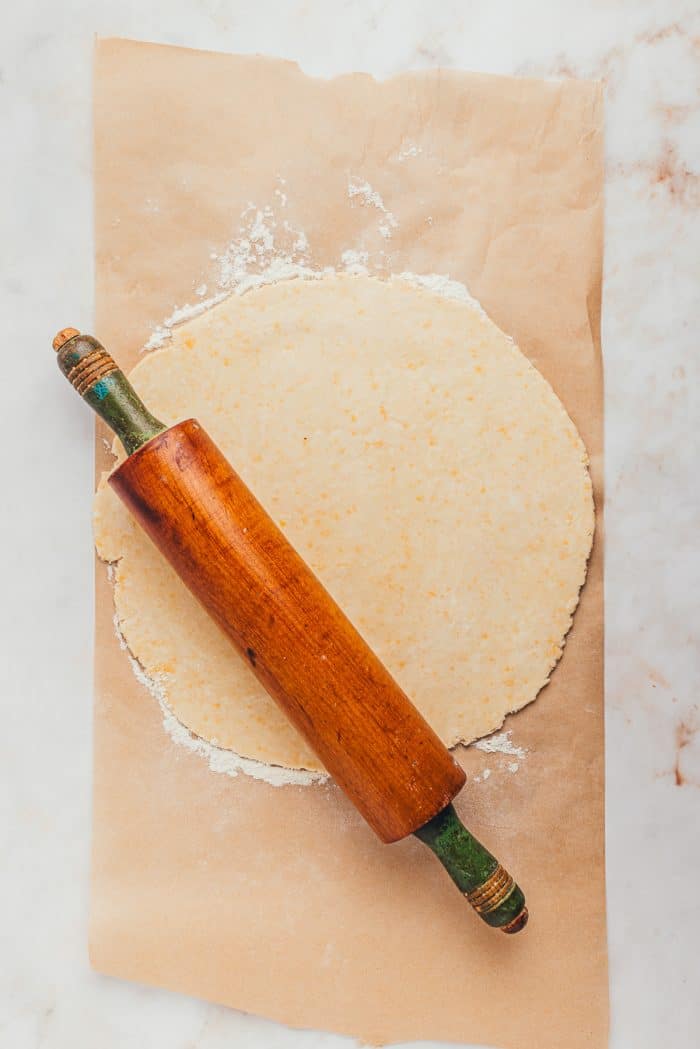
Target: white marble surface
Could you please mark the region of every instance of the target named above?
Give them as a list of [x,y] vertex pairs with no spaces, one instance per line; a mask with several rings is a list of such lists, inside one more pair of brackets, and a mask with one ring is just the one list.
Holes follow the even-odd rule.
[[0,831],[2,835],[0,950],[0,1046],[11,1049],[218,1049],[223,1046],[310,1049],[355,1044],[329,1035],[297,1032],[201,1002],[96,976],[87,966],[86,943],[90,789],[91,599],[90,523],[91,423],[56,377],[48,342],[61,323],[91,324],[92,294],[90,81],[92,34],[112,34],[221,50],[270,53],[296,59],[306,71],[323,76],[358,69],[381,75],[440,65],[503,73],[604,77],[607,83],[607,230],[604,301],[607,432],[607,831],[613,1049],[694,1049],[700,1041],[700,903],[700,665],[698,633],[700,502],[698,475],[700,268],[700,8],[677,0],[573,0],[518,2],[331,0],[156,0],[147,4],[102,0],[4,2],[0,46],[0,117],[2,130],[0,295],[7,374],[0,387],[5,498],[0,520],[0,704]]

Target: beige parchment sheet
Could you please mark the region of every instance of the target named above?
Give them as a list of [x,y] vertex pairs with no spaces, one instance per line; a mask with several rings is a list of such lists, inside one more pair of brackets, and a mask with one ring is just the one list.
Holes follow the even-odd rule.
[[[369,251],[371,272],[443,273],[463,282],[548,379],[571,415],[589,451],[598,518],[589,575],[562,662],[538,701],[506,722],[529,755],[517,773],[466,786],[456,805],[470,828],[483,837],[524,886],[533,919],[525,933],[511,939],[480,924],[427,850],[414,839],[382,847],[334,785],[275,787],[249,778],[214,775],[200,757],[175,746],[164,730],[158,703],[138,683],[114,633],[112,597],[103,564],[97,566],[96,677],[91,962],[99,971],[193,994],[296,1026],[338,1031],[373,1043],[431,1039],[517,1049],[579,1049],[606,1046],[608,1001],[605,917],[603,776],[602,371],[599,339],[603,188],[601,88],[596,83],[522,80],[442,71],[404,75],[382,83],[360,74],[325,81],[308,78],[290,63],[113,40],[97,42],[95,64],[96,335],[129,367],[156,325],[215,276],[211,256],[225,249],[248,202],[268,202],[284,177],[289,224],[307,234],[313,267],[338,266],[346,248]],[[390,239],[378,232],[376,210],[348,200],[348,178],[367,180],[397,220]],[[469,774],[483,768],[483,753],[457,751]],[[97,472],[111,462],[97,431]]]

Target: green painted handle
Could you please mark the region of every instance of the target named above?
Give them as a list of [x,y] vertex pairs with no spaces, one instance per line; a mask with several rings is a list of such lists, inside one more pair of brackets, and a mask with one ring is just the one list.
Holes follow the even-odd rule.
[[443,865],[454,882],[482,919],[489,925],[510,934],[521,931],[529,920],[523,892],[497,860],[462,824],[453,806],[449,805],[416,832],[416,836],[430,848]]
[[83,335],[74,328],[67,328],[58,333],[53,342],[56,351],[59,368],[82,397],[119,437],[129,456],[147,441],[167,428],[147,410],[124,374],[104,347],[93,336]]

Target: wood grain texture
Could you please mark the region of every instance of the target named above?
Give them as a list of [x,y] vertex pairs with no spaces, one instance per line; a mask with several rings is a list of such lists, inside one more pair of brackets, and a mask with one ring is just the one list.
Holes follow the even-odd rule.
[[196,421],[190,419],[163,432],[126,459],[110,476],[111,485],[196,597],[229,636],[261,682],[319,756],[326,768],[385,843],[404,838],[441,811],[462,788],[466,775],[437,736]]

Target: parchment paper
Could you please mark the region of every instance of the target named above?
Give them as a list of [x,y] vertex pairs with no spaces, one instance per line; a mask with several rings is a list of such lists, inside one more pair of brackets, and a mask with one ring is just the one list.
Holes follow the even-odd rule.
[[[597,83],[522,80],[439,71],[404,75],[380,84],[364,74],[315,81],[286,63],[105,39],[97,43],[95,71],[96,334],[127,365],[173,306],[193,301],[195,286],[215,278],[211,255],[225,249],[248,202],[271,203],[283,177],[289,224],[307,233],[313,266],[337,265],[345,248],[368,250],[372,272],[441,272],[463,282],[555,387],[576,423],[590,453],[599,523],[589,574],[562,662],[537,702],[507,722],[529,754],[515,775],[495,775],[464,790],[456,805],[469,826],[489,844],[525,887],[532,918],[526,932],[511,939],[480,924],[426,849],[413,839],[386,847],[377,842],[335,786],[282,787],[214,774],[200,757],[174,746],[162,727],[158,703],[137,682],[114,634],[112,598],[104,567],[98,563],[91,961],[102,972],[186,992],[297,1026],[340,1031],[374,1043],[432,1039],[520,1049],[599,1049],[607,1040],[603,777],[602,376],[599,335],[602,246],[602,98]],[[376,209],[348,196],[348,179],[369,181],[398,221],[390,239],[378,232]],[[483,767],[484,755],[471,749],[459,755],[469,773]],[[98,439],[97,470],[110,464]]]

